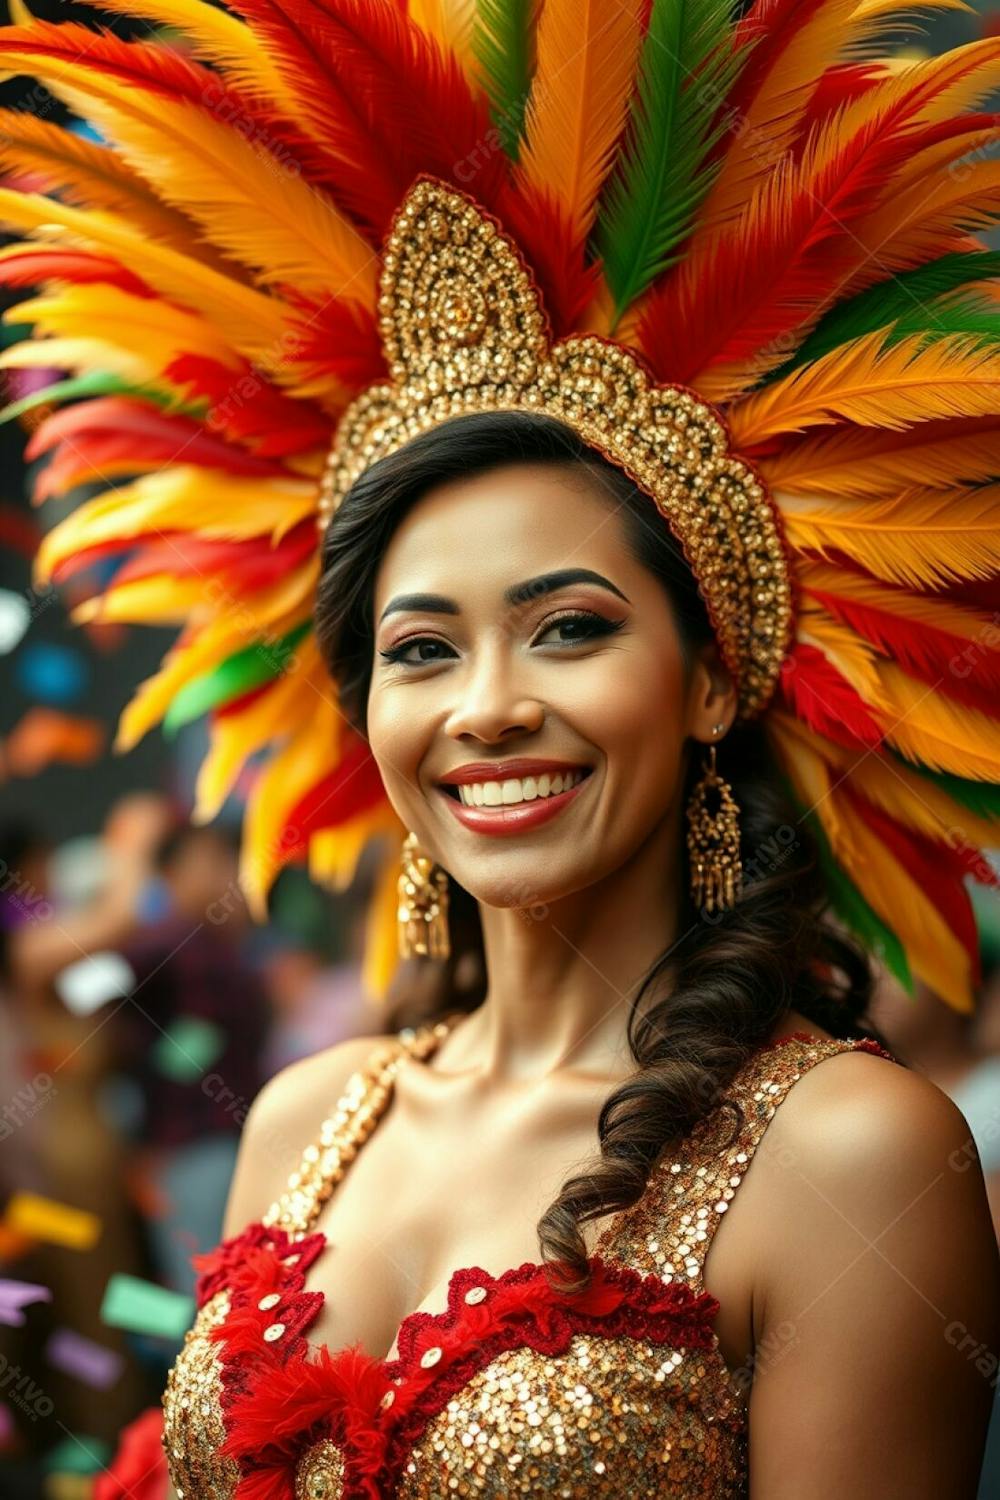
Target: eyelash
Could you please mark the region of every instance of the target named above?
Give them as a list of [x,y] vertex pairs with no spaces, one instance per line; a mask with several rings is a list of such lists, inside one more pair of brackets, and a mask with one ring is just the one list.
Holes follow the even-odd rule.
[[[572,611],[552,618],[546,622],[546,632],[558,625],[569,621],[586,623],[587,633],[579,640],[561,642],[566,647],[614,633],[624,625],[624,620],[613,621],[592,611]],[[410,638],[396,646],[381,650],[378,655],[390,663],[399,663],[407,667],[420,667],[446,658],[433,658],[414,662],[404,660],[404,655],[416,645],[429,641],[437,645],[445,644],[430,636],[419,636]]]

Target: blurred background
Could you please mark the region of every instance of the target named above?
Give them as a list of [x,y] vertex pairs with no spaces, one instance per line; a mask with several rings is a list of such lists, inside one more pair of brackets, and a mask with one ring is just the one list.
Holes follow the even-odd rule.
[[[286,1063],[346,1037],[385,1028],[360,981],[362,927],[374,862],[363,862],[353,889],[335,898],[315,887],[299,867],[285,869],[275,887],[267,926],[251,923],[236,880],[243,782],[211,827],[192,827],[193,780],[205,748],[201,723],[149,734],[126,756],[111,753],[117,719],[135,687],[157,668],[174,632],[117,625],[70,626],[71,590],[33,590],[29,565],[41,535],[90,492],[81,488],[37,508],[28,500],[38,464],[23,462],[24,443],[47,409],[39,393],[55,372],[12,371],[0,376],[0,1112],[0,1495],[5,1499],[92,1500],[124,1428],[157,1401],[192,1313],[191,1255],[217,1243],[241,1126],[260,1085]],[[996,895],[971,886],[980,920],[984,980],[977,1016],[963,1019],[929,994],[906,995],[884,980],[874,1019],[899,1053],[951,1095],[965,1114],[988,1179],[995,1224],[1000,1232],[1000,917]],[[1000,5],[981,4],[929,22],[923,51],[939,50],[1000,29]],[[31,0],[32,12],[47,19],[90,19],[127,36],[148,30],[61,0]],[[0,83],[0,105],[66,116],[60,105],[23,78]],[[1000,1497],[1000,1424],[994,1417],[980,1500]],[[112,1493],[158,1500],[139,1464],[132,1481]],[[3,292],[3,308],[21,299],[22,292]],[[0,344],[17,336],[5,323]]]

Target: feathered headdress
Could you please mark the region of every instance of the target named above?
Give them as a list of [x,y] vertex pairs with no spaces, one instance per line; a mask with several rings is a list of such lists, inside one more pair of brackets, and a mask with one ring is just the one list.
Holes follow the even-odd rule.
[[[985,151],[998,122],[979,107],[1000,84],[1000,38],[982,40],[925,61],[892,58],[885,40],[902,25],[894,0],[756,0],[739,15],[728,0],[318,0],[97,0],[104,9],[173,28],[180,44],[37,20],[13,0],[14,25],[0,30],[0,69],[33,76],[97,129],[105,145],[74,135],[38,113],[0,111],[0,167],[41,183],[42,193],[0,189],[0,221],[25,237],[0,252],[0,283],[38,289],[7,316],[35,332],[3,353],[4,367],[64,370],[26,452],[52,455],[36,485],[36,501],[94,480],[106,484],[45,536],[35,579],[61,582],[99,559],[122,559],[116,572],[73,618],[179,624],[178,642],[123,712],[115,748],[208,714],[211,746],[198,777],[196,819],[211,820],[251,754],[269,749],[247,807],[240,880],[258,918],[278,869],[302,856],[318,880],[345,888],[367,841],[384,833],[393,841],[371,923],[365,978],[380,992],[394,968],[399,825],[366,744],[340,719],[311,629],[320,529],[354,477],[384,452],[457,411],[511,408],[557,413],[645,487],[683,543],[739,689],[742,717],[761,716],[776,758],[820,843],[835,910],[907,986],[916,974],[956,1009],[970,1009],[978,975],[976,930],[964,877],[997,883],[980,850],[1000,843],[1000,319],[994,287],[1000,260],[975,236],[1000,218],[1000,163]],[[925,0],[924,9],[965,8],[959,0]]]

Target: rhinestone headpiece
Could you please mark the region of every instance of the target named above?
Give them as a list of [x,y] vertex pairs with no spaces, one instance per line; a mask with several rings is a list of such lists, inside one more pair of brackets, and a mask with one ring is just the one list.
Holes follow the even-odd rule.
[[324,532],[345,494],[369,467],[420,434],[460,415],[490,411],[522,411],[556,417],[631,477],[652,498],[669,523],[695,576],[727,666],[739,684],[739,716],[750,719],[768,703],[791,637],[792,605],[789,571],[774,507],[757,473],[729,451],[727,430],[718,412],[683,387],[654,385],[641,362],[622,346],[591,335],[574,335],[553,343],[532,277],[516,247],[494,220],[463,195],[426,176],[407,193],[386,242],[378,303],[381,335],[392,381],[371,386],[347,408],[338,427],[322,478],[319,525]]

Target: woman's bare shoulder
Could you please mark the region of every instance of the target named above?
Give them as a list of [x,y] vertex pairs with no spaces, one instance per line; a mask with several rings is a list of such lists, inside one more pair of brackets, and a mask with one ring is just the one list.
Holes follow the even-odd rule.
[[229,1237],[260,1217],[285,1187],[290,1173],[297,1167],[306,1148],[317,1140],[323,1121],[332,1113],[349,1080],[392,1037],[374,1034],[346,1040],[284,1067],[263,1086],[250,1107],[241,1138],[239,1153],[226,1211],[224,1233]]

